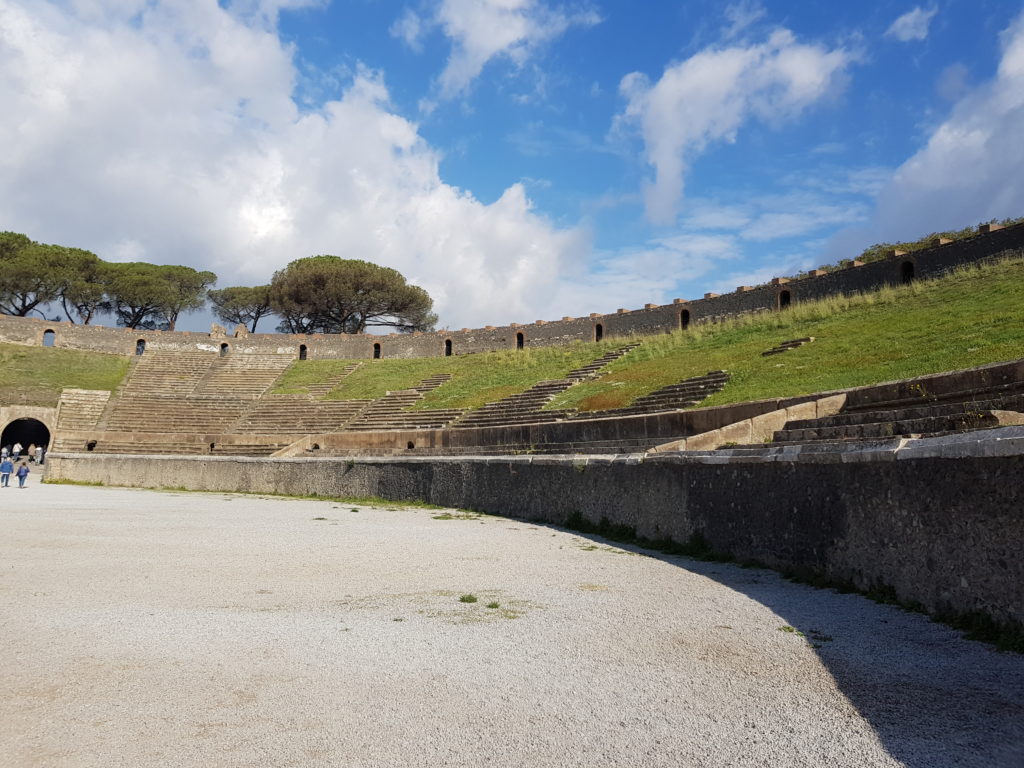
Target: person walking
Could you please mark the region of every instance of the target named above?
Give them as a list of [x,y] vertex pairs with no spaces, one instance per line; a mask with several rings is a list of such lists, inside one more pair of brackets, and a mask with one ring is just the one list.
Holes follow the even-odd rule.
[[26,452],[27,459],[30,463],[34,463],[35,459],[35,449],[36,447],[34,443],[29,445],[29,446]]
[[14,470],[13,463],[8,456],[5,455],[0,462],[0,486],[5,488],[9,486],[10,477]]
[[30,471],[28,466],[27,461],[23,461],[17,469],[16,474],[18,478],[19,488],[24,488],[26,479]]
[[38,445],[35,450],[35,458],[36,464],[41,466],[44,461],[44,445]]
[[23,447],[20,443],[16,441],[12,447],[12,457],[14,461],[17,461],[21,452]]
[[3,445],[0,449],[0,459],[6,459],[10,453],[10,449],[8,445]]

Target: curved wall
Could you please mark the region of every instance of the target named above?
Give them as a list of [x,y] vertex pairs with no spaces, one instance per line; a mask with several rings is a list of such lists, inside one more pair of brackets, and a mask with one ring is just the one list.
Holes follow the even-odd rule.
[[668,333],[691,323],[705,323],[744,313],[776,310],[788,303],[867,291],[904,281],[909,274],[914,278],[934,278],[956,267],[988,259],[1007,251],[1024,249],[1024,223],[1005,228],[983,225],[974,237],[950,243],[937,243],[929,248],[907,254],[896,253],[883,260],[825,273],[820,271],[800,280],[774,279],[771,284],[755,287],[743,286],[726,295],[707,294],[701,299],[686,301],[679,299],[668,305],[648,304],[642,309],[558,320],[432,333],[392,334],[386,336],[329,334],[298,335],[280,334],[250,334],[241,328],[235,335],[213,332],[148,331],[79,325],[0,315],[0,341],[42,346],[46,331],[53,331],[52,346],[134,356],[138,340],[146,341],[145,350],[218,351],[226,343],[231,351],[247,353],[282,353],[300,356],[300,347],[305,347],[305,359],[403,358],[445,356],[448,341],[453,355],[518,348],[521,333],[523,347],[556,345],[607,338]]

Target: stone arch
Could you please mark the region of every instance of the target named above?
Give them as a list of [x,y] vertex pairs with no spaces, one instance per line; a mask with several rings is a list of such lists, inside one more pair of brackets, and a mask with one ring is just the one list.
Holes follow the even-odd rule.
[[525,345],[525,334],[521,332],[516,332],[516,349],[520,350],[524,349]]
[[141,338],[136,341],[135,352],[135,356],[141,356],[144,354],[146,347],[146,339]]
[[787,289],[779,292],[777,301],[779,310],[788,308],[792,302],[792,296],[791,291]]
[[603,339],[604,335],[604,328],[601,323],[597,323],[594,327],[594,341],[599,342]]
[[683,309],[679,314],[679,326],[680,330],[687,330],[690,324],[691,320],[691,315],[689,309]]
[[56,335],[54,329],[47,329],[43,332],[42,341],[42,346],[47,347],[54,347]]
[[373,343],[373,359],[382,359],[382,348],[380,343]]
[[229,344],[225,342],[220,344],[220,349],[219,353],[222,357],[227,355],[230,349]]
[[307,345],[301,344],[299,347],[298,359],[301,361],[308,360],[308,350]]
[[910,260],[906,260],[901,263],[900,270],[900,282],[903,284],[908,284],[913,282],[915,278],[915,272],[916,268],[914,262]]
[[453,352],[453,347],[451,339],[445,339],[444,346],[444,356],[451,356]]
[[30,445],[42,446],[48,448],[52,434],[50,429],[45,423],[38,419],[29,417],[22,417],[14,419],[7,423],[0,435],[0,445],[13,446],[15,442],[20,443],[22,447],[22,455],[24,456]]

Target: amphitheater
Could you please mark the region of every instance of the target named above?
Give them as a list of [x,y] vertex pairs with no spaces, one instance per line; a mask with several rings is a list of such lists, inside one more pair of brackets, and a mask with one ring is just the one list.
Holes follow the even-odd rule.
[[[809,335],[776,336],[752,353],[750,367],[713,368],[695,354],[674,376],[621,396],[629,366],[649,360],[659,342],[778,317],[817,302],[941,280],[1024,251],[1024,226],[983,225],[973,237],[846,268],[640,309],[449,332],[354,336],[257,334],[215,327],[209,332],[145,332],[0,316],[0,344],[50,355],[78,352],[108,361],[118,380],[106,389],[53,384],[53,397],[12,394],[0,407],[4,442],[47,445],[46,485],[31,487],[38,514],[8,516],[3,639],[9,651],[3,715],[15,735],[0,740],[13,765],[1024,765],[1024,666],[1019,655],[962,639],[950,624],[1005,649],[1021,650],[1024,622],[1024,348],[972,366],[842,387],[745,399],[753,380],[813,366],[812,352],[829,342]],[[479,393],[462,392],[468,364],[487,359],[499,370]],[[505,386],[500,371],[532,355],[544,376]],[[120,730],[113,700],[135,708],[138,740]],[[96,697],[70,695],[67,680],[88,680]],[[187,692],[165,687],[184,664]],[[203,713],[169,715],[168,699]],[[319,705],[348,713],[341,723],[323,714]],[[39,655],[34,633],[46,639],[53,656]],[[721,707],[695,707],[707,695]],[[47,567],[50,554],[69,571]]]

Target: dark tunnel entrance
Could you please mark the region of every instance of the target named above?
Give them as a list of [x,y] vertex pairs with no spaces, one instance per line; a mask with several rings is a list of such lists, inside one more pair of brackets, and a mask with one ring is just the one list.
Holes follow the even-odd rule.
[[9,423],[0,435],[0,445],[11,447],[17,442],[22,446],[22,455],[27,457],[28,448],[32,445],[48,447],[50,439],[50,430],[41,422],[32,418],[19,418]]

